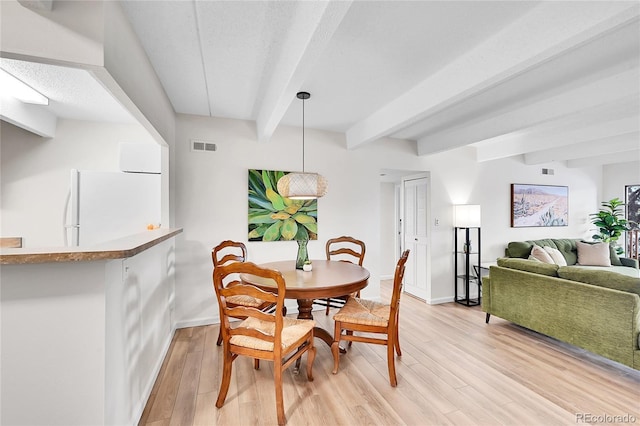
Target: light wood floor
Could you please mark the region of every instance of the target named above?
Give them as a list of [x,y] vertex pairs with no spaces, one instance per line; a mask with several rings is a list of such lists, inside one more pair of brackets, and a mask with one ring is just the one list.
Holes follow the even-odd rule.
[[[322,342],[316,339],[317,355],[313,368],[315,381],[308,382],[304,373],[294,375],[291,368],[284,377],[284,401],[288,425],[524,425],[572,425],[588,423],[588,416],[626,416],[634,424],[640,424],[640,372],[620,365],[493,317],[487,326],[484,321],[485,315],[479,308],[467,308],[453,303],[430,306],[403,294],[400,316],[400,339],[403,356],[397,359],[398,387],[392,389],[388,382],[385,347],[355,343],[346,355],[342,355],[338,375],[331,375],[332,359],[330,349]],[[231,386],[224,406],[219,410],[215,406],[222,364],[221,349],[215,345],[219,326],[206,326],[178,330],[175,336],[139,425],[274,425],[276,421],[272,364],[262,361],[260,370],[254,370],[250,359],[240,358],[234,362]],[[326,318],[323,311],[316,311],[315,318],[325,329],[332,330],[331,314]],[[384,282],[382,290],[383,297],[389,294],[389,282]],[[608,417],[610,424],[617,419]]]

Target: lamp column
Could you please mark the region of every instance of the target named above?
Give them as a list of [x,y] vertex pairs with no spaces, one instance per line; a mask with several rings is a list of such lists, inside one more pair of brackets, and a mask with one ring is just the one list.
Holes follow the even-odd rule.
[[[454,208],[454,301],[465,306],[476,306],[481,304],[481,282],[478,276],[480,268],[481,256],[480,205],[456,205]],[[477,297],[471,296],[471,287],[474,283],[477,287]]]

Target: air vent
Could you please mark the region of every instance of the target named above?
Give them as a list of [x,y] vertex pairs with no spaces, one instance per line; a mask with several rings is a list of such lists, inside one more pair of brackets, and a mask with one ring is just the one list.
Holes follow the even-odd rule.
[[191,151],[200,152],[214,152],[218,149],[215,143],[208,141],[191,139]]
[[542,168],[542,174],[545,175],[554,175],[554,169]]

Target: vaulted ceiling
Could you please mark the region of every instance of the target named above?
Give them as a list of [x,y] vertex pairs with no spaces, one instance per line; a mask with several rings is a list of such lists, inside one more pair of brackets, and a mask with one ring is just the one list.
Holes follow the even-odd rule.
[[[479,162],[518,155],[526,165],[565,161],[570,168],[640,160],[640,3],[633,1],[312,1],[130,1],[121,2],[177,113],[255,120],[257,139],[266,144],[279,124],[301,126],[302,112],[295,94],[302,89],[313,94],[305,104],[305,127],[346,133],[347,146],[352,150],[383,137],[415,140],[419,156],[467,145],[475,146]],[[51,80],[64,79],[48,68],[22,67],[22,75],[51,73]],[[56,103],[61,115],[74,116],[73,100]]]

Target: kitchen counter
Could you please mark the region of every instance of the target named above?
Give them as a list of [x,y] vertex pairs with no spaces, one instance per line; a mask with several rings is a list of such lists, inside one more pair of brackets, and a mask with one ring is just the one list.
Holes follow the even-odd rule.
[[0,250],[0,358],[2,362],[2,391],[0,398],[2,409],[2,424],[40,424],[113,426],[137,424],[150,394],[175,330],[175,269],[176,237],[183,229],[157,229],[142,232],[101,244],[80,247],[8,248]]
[[0,264],[25,264],[71,262],[78,262],[130,258],[182,232],[182,229],[165,229],[161,228],[136,234],[123,238],[92,246],[78,247],[19,248],[6,248],[0,249]]

